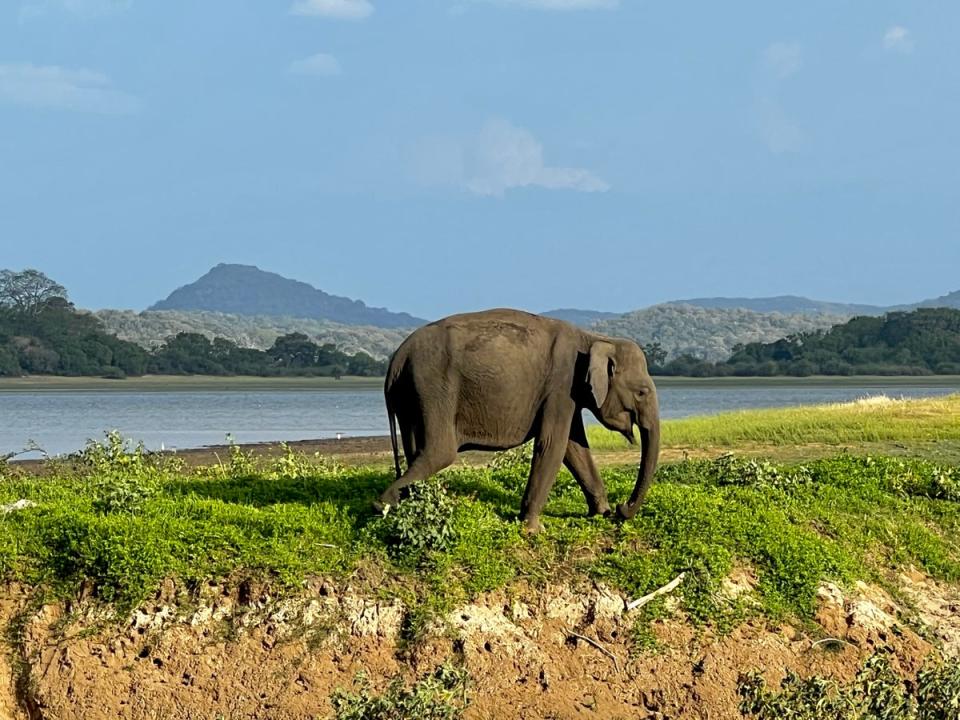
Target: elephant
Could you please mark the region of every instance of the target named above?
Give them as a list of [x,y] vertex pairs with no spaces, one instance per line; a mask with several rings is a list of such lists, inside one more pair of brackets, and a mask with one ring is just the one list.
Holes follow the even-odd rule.
[[[636,483],[629,500],[616,506],[619,518],[632,519],[641,505],[656,473],[660,440],[658,396],[642,350],[635,342],[591,333],[567,322],[512,309],[495,309],[450,316],[421,327],[407,337],[390,359],[384,389],[397,479],[384,491],[373,507],[383,513],[399,502],[404,489],[452,464],[461,450],[506,450],[534,439],[533,457],[519,517],[531,533],[541,529],[540,515],[562,464],[569,469],[585,496],[590,515],[612,516],[606,491],[590,453],[581,410],[590,410],[604,427],[620,433],[634,444],[634,425],[640,430],[641,456]],[[401,472],[397,424],[408,469]]]

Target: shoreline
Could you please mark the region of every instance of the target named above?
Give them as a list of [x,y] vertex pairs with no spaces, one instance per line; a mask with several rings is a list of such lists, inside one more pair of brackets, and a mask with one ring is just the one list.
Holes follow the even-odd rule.
[[[133,392],[224,391],[315,390],[331,391],[342,390],[380,390],[383,386],[384,378],[346,376],[338,380],[331,377],[285,377],[149,375],[123,379],[110,379],[95,377],[31,376],[12,378],[0,378],[0,393],[56,391],[63,392],[78,391]],[[765,377],[705,377],[653,376],[659,387],[815,387],[888,386],[911,387],[955,387],[960,391],[960,375],[884,376],[872,375],[853,376]]]
[[109,379],[97,377],[31,376],[15,378],[0,378],[0,392],[78,391],[132,392],[219,391],[296,390],[354,390],[381,389],[385,379],[381,377],[367,377],[345,376],[338,380],[332,377],[310,377],[302,376],[280,377],[172,375],[146,375],[122,379]]

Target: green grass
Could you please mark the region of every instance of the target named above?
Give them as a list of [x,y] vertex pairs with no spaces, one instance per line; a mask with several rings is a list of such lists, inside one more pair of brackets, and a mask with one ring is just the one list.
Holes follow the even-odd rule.
[[[494,467],[455,467],[441,475],[446,490],[424,492],[420,501],[434,505],[410,511],[406,520],[371,516],[368,505],[392,479],[386,468],[344,468],[326,459],[287,454],[262,463],[236,447],[224,465],[188,470],[134,451],[116,438],[89,450],[75,467],[63,466],[44,476],[23,476],[8,468],[0,484],[0,505],[26,497],[38,505],[0,517],[0,575],[70,595],[86,582],[102,600],[126,609],[148,598],[166,577],[175,577],[188,586],[213,578],[256,576],[294,592],[308,576],[387,578],[369,591],[400,596],[413,606],[407,629],[412,638],[427,618],[473,596],[520,582],[534,586],[560,578],[601,580],[633,597],[649,592],[687,570],[687,578],[676,594],[691,620],[727,625],[745,610],[717,595],[720,580],[736,566],[750,566],[758,577],[758,612],[777,617],[811,615],[817,583],[829,579],[844,584],[859,579],[882,581],[890,568],[913,564],[938,579],[960,581],[960,469],[920,460],[839,456],[798,466],[732,458],[665,464],[639,516],[624,524],[584,516],[585,502],[569,474],[562,473],[547,508],[544,533],[527,538],[516,518],[528,466],[519,453],[500,459]],[[634,469],[613,469],[602,472],[613,499],[624,498],[634,482]],[[437,517],[436,507],[449,516],[444,532],[418,534],[409,517]],[[372,563],[380,568],[377,573],[353,573]]]
[[[839,404],[739,411],[706,416],[663,421],[662,442],[665,447],[676,448],[763,446],[792,446],[808,444],[835,445],[886,442],[903,442],[960,441],[960,393],[939,398],[899,400],[871,399]],[[601,450],[624,449],[628,445],[621,436],[592,425],[588,431],[591,447]]]

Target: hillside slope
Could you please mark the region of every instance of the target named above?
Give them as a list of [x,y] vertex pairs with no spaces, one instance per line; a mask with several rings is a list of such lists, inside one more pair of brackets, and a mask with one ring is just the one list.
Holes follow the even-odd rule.
[[921,308],[945,308],[960,309],[960,290],[958,290],[939,297],[921,301],[911,305],[894,307],[893,310],[901,310]]
[[710,309],[742,309],[765,313],[800,314],[820,314],[840,316],[869,315],[879,315],[885,311],[884,307],[862,304],[841,303],[816,300],[799,296],[785,295],[781,296],[752,298],[738,297],[721,297],[699,298],[671,301],[665,304],[676,305],[685,305]]
[[264,350],[270,347],[278,337],[295,332],[302,332],[319,344],[332,343],[341,351],[351,354],[362,350],[377,359],[383,359],[389,356],[409,333],[410,329],[344,325],[324,320],[297,318],[235,315],[215,312],[147,311],[140,313],[127,310],[99,310],[95,314],[109,332],[148,349],[155,349],[168,337],[184,332],[200,333],[211,339],[215,337],[225,338],[240,346]]
[[757,342],[771,342],[795,333],[829,328],[848,319],[843,316],[820,314],[812,315],[800,314],[761,313],[743,309],[711,309],[679,304],[666,304],[655,306],[596,323],[592,329],[604,334],[631,338],[644,345],[659,343],[666,352],[668,359],[687,354],[707,360],[718,361],[728,358],[736,345]]
[[563,308],[551,310],[539,313],[544,316],[562,320],[584,327],[591,327],[595,322],[620,317],[618,313],[585,309]]
[[388,328],[421,326],[425,321],[405,313],[395,313],[383,308],[369,307],[361,301],[329,294],[306,283],[261,270],[254,266],[231,264],[219,264],[197,280],[174,291],[165,299],[153,304],[148,310],[208,311],[244,315],[255,315],[320,319],[350,325],[363,325]]

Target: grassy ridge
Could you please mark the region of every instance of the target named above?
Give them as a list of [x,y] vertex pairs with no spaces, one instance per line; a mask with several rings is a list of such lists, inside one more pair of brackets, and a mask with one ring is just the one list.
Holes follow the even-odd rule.
[[[686,569],[688,576],[676,595],[693,620],[725,624],[747,610],[719,593],[721,579],[736,566],[751,566],[758,580],[759,613],[809,616],[818,582],[828,578],[845,584],[860,578],[882,581],[889,569],[912,563],[938,579],[960,580],[960,469],[919,460],[840,456],[803,465],[786,465],[727,457],[714,461],[688,461],[665,465],[637,519],[620,525],[603,518],[586,518],[583,498],[569,474],[562,473],[546,510],[544,534],[526,538],[516,518],[529,464],[521,451],[500,455],[490,467],[456,467],[385,518],[371,516],[368,504],[392,479],[387,468],[346,468],[326,459],[291,453],[263,462],[237,448],[223,464],[190,470],[124,446],[117,437],[88,448],[75,467],[62,466],[46,477],[20,476],[8,467],[0,484],[0,505],[27,498],[37,505],[0,516],[0,574],[70,594],[88,582],[101,599],[127,608],[147,598],[165,577],[176,576],[189,585],[214,577],[256,575],[293,590],[309,575],[347,576],[361,566],[378,565],[376,592],[400,595],[413,609],[407,621],[411,635],[430,617],[478,593],[521,582],[535,585],[561,577],[601,579],[632,597],[651,591]],[[634,481],[633,469],[603,470],[612,498],[626,497]]]
[[[895,400],[882,397],[836,404],[738,411],[705,416],[663,421],[663,446],[672,448],[729,447],[748,445],[778,446],[812,444],[836,445],[854,443],[960,440],[960,393],[938,398]],[[588,430],[591,447],[601,450],[622,449],[628,446],[622,436],[592,425]]]

